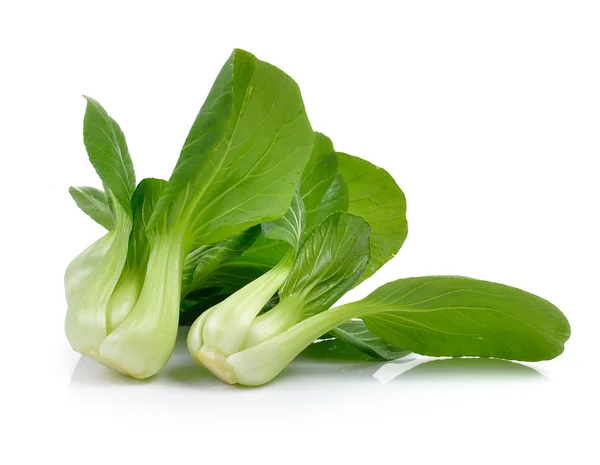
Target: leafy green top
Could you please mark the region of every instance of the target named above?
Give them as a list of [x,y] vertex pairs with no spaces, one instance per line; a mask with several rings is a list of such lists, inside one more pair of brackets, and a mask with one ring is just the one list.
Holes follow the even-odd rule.
[[101,179],[105,189],[111,193],[126,213],[131,214],[131,198],[136,186],[135,175],[133,165],[122,130],[116,122],[96,100],[86,96],[87,104],[84,120],[84,142],[90,161]]
[[371,260],[365,272],[359,282],[363,281],[374,273],[397,253],[406,238],[408,231],[406,216],[406,203],[405,196],[392,177],[387,171],[360,158],[343,153],[337,153],[338,168],[346,183],[349,195],[349,201],[348,212],[360,216],[368,222],[371,228]]
[[569,323],[559,309],[544,299],[519,289],[491,282],[456,276],[430,276],[402,279],[385,284],[362,300],[348,305],[356,307],[369,330],[398,346],[422,355],[441,356],[478,356],[530,361],[550,359],[562,353],[565,341],[570,337]]
[[220,72],[189,133],[177,164],[149,225],[149,229],[162,225],[165,229],[179,228],[185,231],[185,239],[191,247],[218,242],[256,224],[277,219],[284,214],[290,203],[300,176],[312,149],[314,136],[308,120],[298,86],[290,77],[275,67],[242,50],[235,50]]

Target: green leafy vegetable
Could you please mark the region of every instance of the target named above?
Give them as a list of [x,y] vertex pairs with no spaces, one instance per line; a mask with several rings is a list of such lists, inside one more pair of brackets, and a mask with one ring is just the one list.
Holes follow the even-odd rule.
[[[361,300],[331,308],[350,289],[371,276],[398,252],[408,234],[405,196],[388,172],[362,159],[336,151],[330,139],[311,129],[298,86],[287,74],[243,50],[235,50],[218,75],[188,135],[169,181],[149,178],[136,185],[132,161],[121,128],[94,99],[88,98],[84,121],[84,145],[104,188],[72,187],[68,190],[78,207],[108,231],[72,261],[65,272],[67,311],[64,330],[73,349],[135,379],[151,377],[165,365],[173,350],[178,324],[191,324],[187,342],[192,357],[226,382],[257,386],[271,380],[308,346],[327,358],[337,354],[393,360],[412,352],[430,356],[471,356],[529,361],[548,360],[561,354],[571,333],[567,319],[552,303],[527,292],[501,284],[455,276],[432,276],[401,279],[385,284]],[[324,335],[330,340],[312,344]]]

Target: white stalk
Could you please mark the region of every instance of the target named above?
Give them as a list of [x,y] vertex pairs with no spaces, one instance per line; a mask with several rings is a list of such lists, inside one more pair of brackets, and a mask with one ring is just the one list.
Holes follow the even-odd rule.
[[244,350],[257,345],[270,339],[291,327],[298,322],[301,316],[303,299],[298,296],[290,297],[282,301],[272,309],[255,318],[249,328],[240,350]]
[[137,303],[126,318],[105,340],[100,347],[99,352],[103,362],[129,376],[142,379],[156,374],[167,362],[174,348],[178,325],[182,270],[184,257],[184,245],[178,235],[174,234],[167,239],[159,240],[152,244],[144,284]]
[[69,264],[65,273],[65,284],[66,298],[68,307],[65,322],[65,333],[72,348],[76,351],[93,358],[98,357],[98,350],[107,333],[107,308],[109,300],[118,281],[126,260],[130,232],[132,225],[131,220],[123,211],[117,210],[117,227],[86,249]]
[[141,293],[143,287],[145,274],[138,269],[129,271],[123,280],[116,287],[108,303],[107,310],[107,330],[109,334],[116,328],[124,321],[134,307]]
[[279,374],[301,351],[323,334],[342,323],[354,317],[359,316],[369,312],[364,307],[359,308],[350,303],[318,314],[300,322],[269,340],[250,348],[239,352],[228,357],[223,366],[223,371],[227,373],[227,379],[222,379],[230,384],[237,383],[250,386],[260,385],[269,381]]
[[278,290],[287,278],[291,268],[293,255],[290,253],[276,266],[220,303],[213,307],[205,318],[202,330],[202,347],[189,349],[196,354],[196,358],[203,364],[211,369],[219,369],[223,364],[227,356],[231,355],[239,350],[246,336],[246,332],[257,315],[268,301]]

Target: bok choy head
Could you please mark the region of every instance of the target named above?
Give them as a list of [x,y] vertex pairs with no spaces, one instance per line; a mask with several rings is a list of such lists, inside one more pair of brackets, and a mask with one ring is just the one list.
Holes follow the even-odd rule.
[[402,356],[409,352],[435,356],[479,356],[531,361],[551,359],[561,353],[570,333],[568,321],[556,307],[544,299],[515,288],[491,282],[452,276],[437,276],[402,279],[386,284],[361,301],[330,308],[345,292],[375,271],[397,251],[406,235],[404,196],[393,195],[384,188],[388,174],[375,167],[371,169],[355,157],[338,153],[338,171],[344,174],[349,197],[348,212],[331,213],[302,244],[286,280],[279,290],[277,305],[252,319],[244,332],[244,337],[237,350],[218,359],[203,356],[206,339],[218,329],[205,325],[218,306],[202,315],[192,327],[188,336],[188,349],[197,362],[203,364],[225,382],[255,385],[266,383],[282,371],[293,358],[314,341],[326,334],[378,358]]
[[[560,354],[570,334],[570,327],[564,315],[548,301],[516,288],[486,281],[454,276],[435,276],[401,279],[384,285],[362,300],[331,308],[331,304],[352,286],[367,268],[369,260],[369,226],[359,217],[341,212],[329,216],[304,244],[279,295],[279,304],[254,319],[239,350],[223,359],[219,364],[205,362],[193,349],[202,345],[203,331],[190,332],[187,345],[194,358],[205,365],[224,382],[248,385],[260,385],[273,379],[304,349],[323,334],[334,330],[341,324],[348,342],[367,353],[372,352],[373,344],[366,344],[350,333],[357,328],[388,343],[375,345],[387,352],[374,354],[384,359],[390,351],[397,356],[404,356],[409,351],[430,356],[479,356],[529,361],[548,360]],[[363,322],[353,323],[349,329],[345,321],[360,317]]]

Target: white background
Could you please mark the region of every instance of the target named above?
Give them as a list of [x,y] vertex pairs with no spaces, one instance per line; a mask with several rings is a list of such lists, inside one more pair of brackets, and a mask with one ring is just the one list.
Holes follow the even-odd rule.
[[[600,13],[597,1],[423,1],[371,2],[163,2],[2,2],[0,8],[0,121],[2,328],[2,463],[171,463],[296,462],[397,463],[598,463],[598,360],[600,257],[599,187],[600,119]],[[167,368],[154,380],[138,382],[119,377],[71,352],[62,330],[65,306],[61,277],[68,262],[103,232],[78,210],[68,196],[68,185],[100,185],[84,151],[81,135],[85,93],[99,100],[124,129],[139,178],[169,176],[190,126],[219,69],[234,47],[244,48],[285,70],[299,82],[313,127],[331,136],[338,150],[363,157],[389,170],[407,195],[410,234],[402,250],[381,272],[344,298],[352,301],[391,279],[428,274],[459,274],[510,284],[545,297],[560,307],[572,322],[572,337],[560,358],[528,368],[434,364],[400,373],[413,365],[332,363],[298,359],[274,383],[255,389],[229,387],[193,367],[181,345]]]

